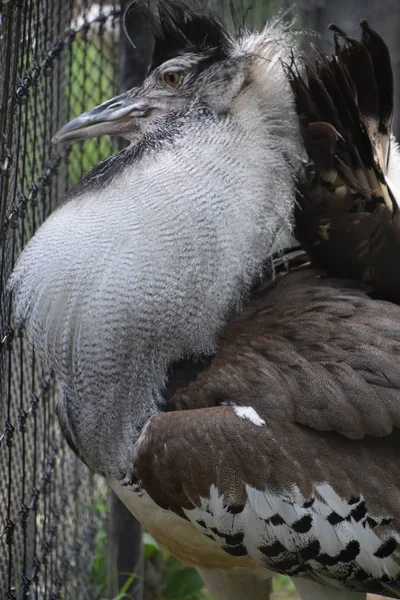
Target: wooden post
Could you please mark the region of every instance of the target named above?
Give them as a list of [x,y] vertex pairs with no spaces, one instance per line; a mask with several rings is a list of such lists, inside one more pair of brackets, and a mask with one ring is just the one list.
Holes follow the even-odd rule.
[[108,597],[112,598],[116,596],[131,577],[132,573],[136,573],[136,577],[131,583],[126,591],[127,597],[131,600],[143,600],[143,588],[144,566],[142,547],[142,530],[141,526],[115,494],[112,490],[110,493],[110,516],[108,541],[109,545],[108,558]]

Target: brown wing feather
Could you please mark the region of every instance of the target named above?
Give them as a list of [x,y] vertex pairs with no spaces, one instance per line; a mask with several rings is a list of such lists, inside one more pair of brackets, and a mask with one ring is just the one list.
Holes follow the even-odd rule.
[[322,431],[336,431],[349,438],[360,439],[367,435],[380,436],[389,434],[393,426],[400,427],[400,307],[389,302],[372,300],[363,285],[331,278],[313,269],[301,269],[283,277],[275,286],[250,303],[240,316],[223,330],[217,354],[210,367],[199,374],[195,383],[175,394],[173,401],[184,409],[199,408],[223,402],[253,406],[264,418],[297,423]]
[[[271,421],[259,428],[246,419],[237,418],[232,407],[215,407],[205,409],[168,413],[152,417],[141,441],[135,449],[134,464],[141,486],[158,505],[190,520],[203,534],[212,539],[233,557],[231,567],[235,566],[234,558],[252,557],[255,563],[281,573],[292,575],[301,574],[325,583],[337,579],[343,587],[359,591],[382,593],[386,596],[399,597],[400,557],[397,552],[397,544],[391,544],[384,558],[390,562],[384,577],[375,577],[358,563],[359,552],[375,563],[377,550],[400,533],[400,476],[395,466],[400,458],[400,443],[398,434],[359,441],[345,440],[335,433],[322,433],[290,423]],[[319,498],[318,483],[330,486],[342,501],[346,516],[335,511],[336,505],[328,500],[321,515],[315,499]],[[276,508],[267,518],[262,511],[262,499],[276,498]],[[346,542],[339,542],[336,536],[341,523],[350,530]],[[369,532],[378,538],[374,549],[363,546],[363,534],[367,540]],[[325,551],[330,535],[337,550]],[[249,487],[257,491],[249,510]],[[260,509],[257,513],[257,492],[260,496]],[[364,533],[357,537],[357,528]],[[252,535],[255,529],[260,535]]]
[[[170,400],[177,410],[152,417],[134,450],[134,467],[141,484],[158,505],[186,517],[233,556],[248,556],[274,570],[291,574],[303,573],[318,580],[338,579],[349,589],[379,592],[398,597],[400,590],[397,582],[400,572],[396,538],[400,533],[400,478],[398,468],[400,457],[400,376],[398,369],[400,350],[400,306],[370,299],[362,285],[326,278],[320,271],[304,268],[281,278],[271,290],[263,291],[223,333],[216,358],[189,384],[177,390]],[[237,406],[253,407],[263,425],[239,416],[235,410]],[[326,486],[335,492],[324,500]],[[382,575],[373,574],[376,567]]]
[[370,283],[382,297],[400,302],[400,272],[396,258],[400,256],[400,218],[395,196],[387,185],[385,177],[388,162],[393,111],[393,78],[388,49],[380,36],[363,20],[362,25],[363,33],[361,42],[351,39],[336,27],[332,27],[335,32],[336,52],[331,58],[315,49],[316,59],[314,67],[305,59],[307,83],[293,66],[287,68],[296,101],[304,143],[310,160],[305,170],[305,177],[299,184],[298,207],[296,213],[296,232],[316,263],[337,275],[352,278]]

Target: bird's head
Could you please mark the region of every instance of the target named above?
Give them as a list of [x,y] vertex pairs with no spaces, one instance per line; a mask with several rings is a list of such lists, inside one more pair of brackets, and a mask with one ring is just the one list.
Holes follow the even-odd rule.
[[136,31],[140,29],[148,34],[152,51],[148,66],[148,73],[141,85],[111,99],[84,113],[65,125],[55,134],[53,141],[57,143],[86,139],[108,134],[122,137],[132,142],[137,141],[164,115],[195,102],[200,102],[219,114],[233,110],[242,97],[244,102],[248,102],[251,92],[257,92],[267,111],[281,93],[284,85],[282,69],[276,67],[277,61],[288,56],[290,50],[288,34],[276,23],[267,27],[258,35],[243,34],[234,39],[215,15],[200,3],[183,1],[161,2],[155,7],[146,0],[136,0],[127,11],[129,18],[134,18]]

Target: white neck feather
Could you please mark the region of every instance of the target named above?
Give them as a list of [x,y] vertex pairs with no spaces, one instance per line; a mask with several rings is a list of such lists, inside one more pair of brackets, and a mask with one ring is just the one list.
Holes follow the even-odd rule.
[[[293,164],[289,164],[287,156],[297,157],[300,152],[299,136],[290,93],[278,62],[270,71],[270,86],[249,88],[236,103],[231,114],[221,117],[199,116],[199,110],[194,108],[181,118],[174,137],[130,164],[105,187],[79,192],[47,220],[29,244],[18,264],[11,283],[16,291],[17,314],[27,322],[30,339],[41,356],[60,378],[64,390],[60,405],[60,416],[90,467],[118,478],[130,467],[133,444],[143,423],[156,408],[167,367],[173,361],[214,351],[218,333],[228,317],[238,309],[272,250],[277,250],[277,233],[290,228],[295,197]],[[277,94],[271,93],[271,85],[277,86]]]

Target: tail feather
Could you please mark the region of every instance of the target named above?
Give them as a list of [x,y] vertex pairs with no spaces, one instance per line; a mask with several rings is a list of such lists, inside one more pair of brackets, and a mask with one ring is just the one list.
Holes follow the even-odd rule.
[[386,179],[389,186],[395,198],[396,198],[398,207],[400,208],[400,146],[395,140],[393,136],[391,136],[390,143],[390,152],[388,158],[388,166]]
[[296,217],[297,234],[315,261],[336,274],[369,282],[383,295],[400,302],[400,268],[396,267],[400,253],[400,192],[399,188],[400,174],[393,176],[393,170],[400,169],[400,162],[393,158],[397,145],[393,143],[391,133],[393,114],[393,78],[389,52],[384,40],[363,20],[361,41],[354,40],[336,26],[330,26],[334,33],[335,51],[333,56],[325,55],[313,46],[315,61],[313,65],[303,58],[305,77],[300,74],[296,65],[287,65],[286,69],[293,90],[304,143],[309,159],[305,172],[305,177],[299,184],[298,207]]
[[392,129],[393,115],[393,106],[394,86],[393,75],[389,51],[382,38],[373,30],[369,26],[366,20],[361,21],[362,33],[362,42],[368,50],[373,64],[379,97],[379,124],[378,129],[381,140],[381,144],[384,149],[385,160],[384,164],[387,169],[390,145],[391,138],[390,133]]

